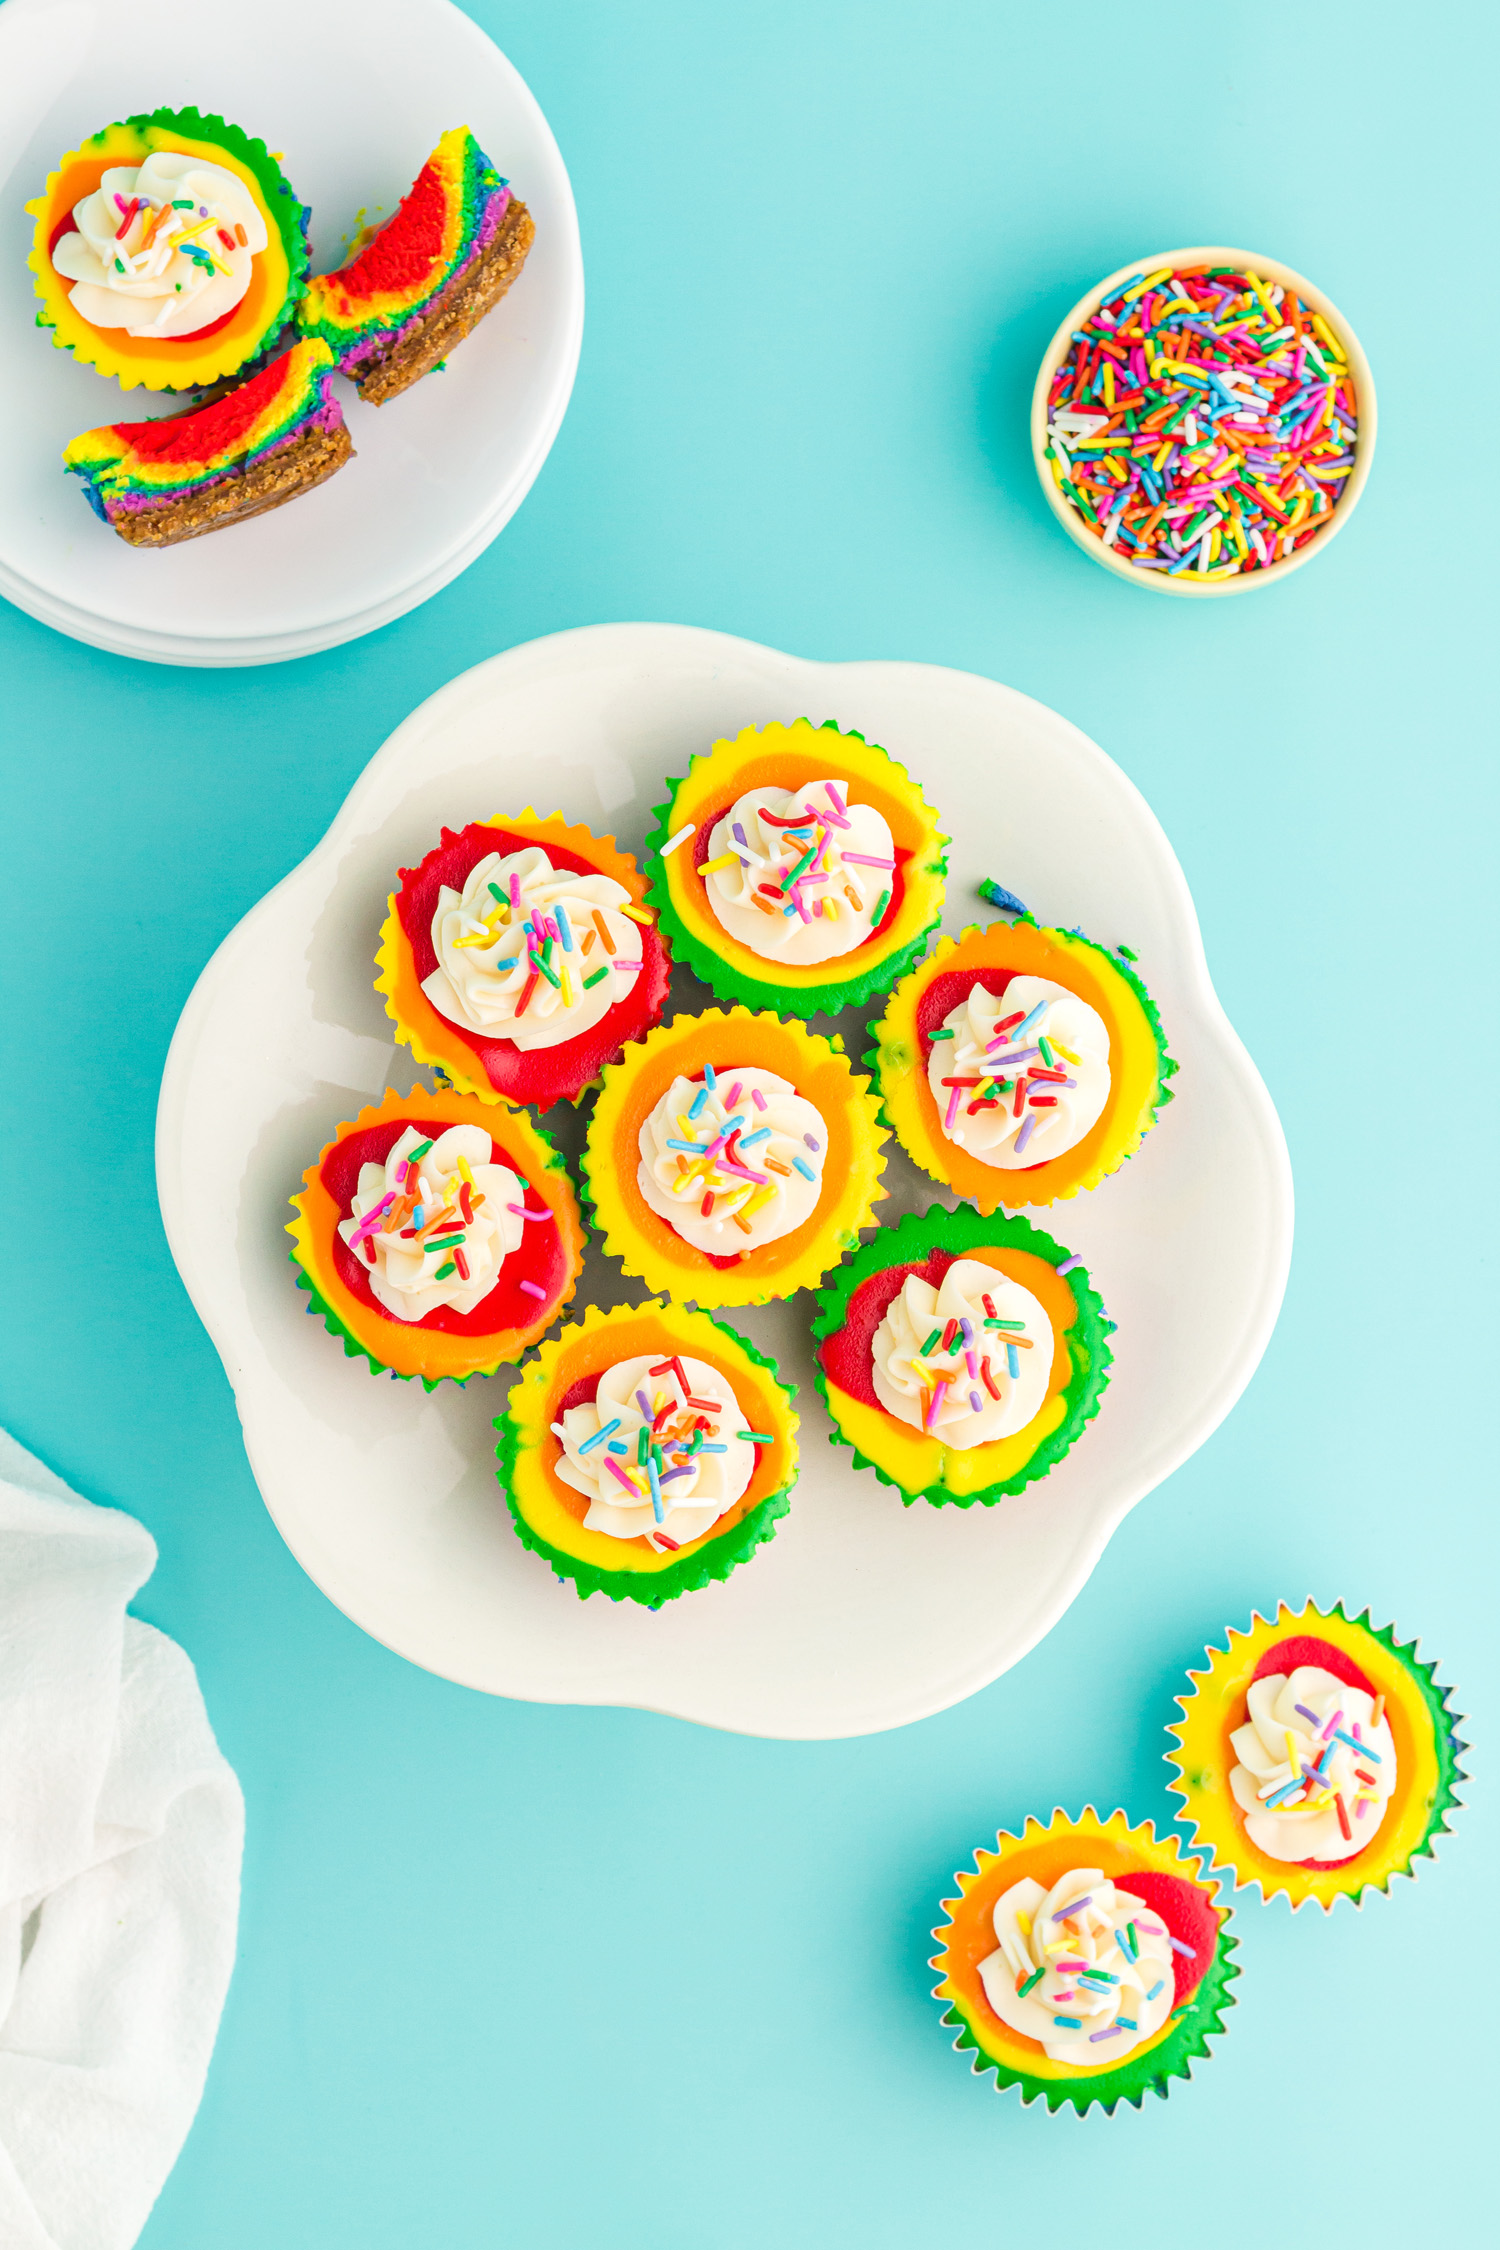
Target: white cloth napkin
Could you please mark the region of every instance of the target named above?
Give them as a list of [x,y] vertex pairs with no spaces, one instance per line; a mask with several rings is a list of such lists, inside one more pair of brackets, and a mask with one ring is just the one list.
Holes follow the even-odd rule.
[[129,2250],[175,2160],[199,2101],[234,1958],[244,1820],[240,1787],[214,1741],[191,1662],[175,1643],[125,1610],[156,1561],[154,1541],[134,1518],[82,1500],[0,1430],[0,2243],[4,2250]]

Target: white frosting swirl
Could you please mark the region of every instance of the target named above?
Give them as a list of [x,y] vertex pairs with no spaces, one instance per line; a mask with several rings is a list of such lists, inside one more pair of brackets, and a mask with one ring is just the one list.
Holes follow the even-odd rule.
[[761,1069],[721,1066],[700,1083],[678,1076],[640,1128],[638,1183],[645,1200],[684,1240],[709,1255],[730,1256],[745,1253],[790,1233],[810,1216],[820,1197],[828,1133],[820,1112],[781,1077]]
[[1110,2067],[1156,2034],[1173,2009],[1175,1986],[1171,1937],[1158,1914],[1095,1869],[1071,1869],[1047,1891],[1033,1878],[1021,1878],[996,1900],[992,1917],[999,1948],[978,1964],[989,2005],[1008,2027],[1039,2042],[1050,2059],[1077,2067]]
[[408,1125],[382,1164],[362,1164],[350,1215],[337,1230],[367,1271],[370,1287],[378,1302],[397,1319],[415,1323],[440,1306],[466,1314],[480,1304],[497,1283],[504,1258],[519,1247],[527,1220],[525,1186],[510,1167],[492,1162],[493,1144],[488,1133],[473,1125],[456,1125],[432,1140]]
[[1247,1694],[1247,1721],[1230,1736],[1238,1762],[1230,1772],[1231,1793],[1244,1813],[1246,1833],[1259,1850],[1277,1861],[1340,1860],[1363,1848],[1379,1829],[1396,1781],[1396,1750],[1383,1716],[1376,1722],[1373,1698],[1318,1666],[1301,1666],[1287,1674],[1268,1674],[1252,1683]]
[[250,284],[253,256],[267,247],[268,233],[258,205],[244,181],[233,171],[187,154],[159,150],[138,167],[116,167],[104,171],[99,188],[73,207],[74,231],[61,236],[50,254],[55,272],[74,283],[68,298],[80,317],[99,329],[123,328],[132,336],[170,338],[191,334],[223,317],[239,304]]
[[438,965],[423,982],[423,991],[441,1015],[479,1035],[507,1039],[524,1051],[553,1047],[592,1029],[632,989],[643,967],[640,925],[621,911],[631,894],[608,875],[554,868],[544,848],[531,845],[515,853],[485,855],[467,875],[462,893],[444,884],[430,928]]
[[947,1268],[939,1288],[911,1273],[892,1302],[873,1338],[873,1385],[879,1402],[896,1418],[939,1437],[948,1446],[961,1450],[1014,1434],[1034,1418],[1046,1399],[1055,1343],[1051,1322],[1032,1293],[986,1263],[960,1258]]
[[[747,1426],[735,1393],[725,1377],[702,1360],[685,1356],[674,1364],[634,1356],[615,1364],[601,1377],[595,1402],[567,1409],[554,1429],[565,1449],[555,1468],[559,1477],[591,1500],[584,1527],[623,1539],[643,1536],[662,1546],[680,1546],[700,1537],[744,1494],[753,1473],[756,1447],[738,1434]],[[641,1460],[641,1430],[650,1427],[646,1463]],[[676,1367],[688,1378],[685,1395]]]
[[966,998],[943,1019],[953,1038],[935,1038],[929,1054],[928,1079],[946,1137],[988,1166],[1005,1169],[1029,1167],[1066,1153],[1085,1137],[1102,1112],[1110,1090],[1109,1035],[1104,1021],[1090,1004],[1053,980],[1017,975],[998,1000],[976,981]]
[[[713,828],[703,877],[709,902],[720,925],[757,955],[797,965],[812,965],[849,953],[869,937],[876,908],[892,892],[895,858],[891,832],[883,816],[871,806],[848,802],[839,782],[820,779],[792,792],[769,786],[749,790]],[[814,855],[794,885],[785,889],[785,879],[811,851]]]

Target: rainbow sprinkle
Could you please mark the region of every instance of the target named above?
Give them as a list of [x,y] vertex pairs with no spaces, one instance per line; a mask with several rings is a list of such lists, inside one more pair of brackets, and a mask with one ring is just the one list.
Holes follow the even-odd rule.
[[[755,881],[748,901],[766,915],[810,923],[818,916],[839,920],[842,910],[827,886],[837,887],[857,915],[867,912],[868,896],[851,871],[855,865],[895,873],[896,859],[844,850],[836,832],[851,829],[847,803],[833,782],[822,783],[825,803],[817,804],[811,784],[806,789],[804,803],[795,810],[778,814],[763,806],[756,811],[762,832],[774,832],[766,854],[751,848],[742,823],[732,823],[733,846],[695,868],[700,880],[736,864]],[[676,850],[692,831],[690,824],[660,848],[664,858]],[[870,920],[873,936],[892,893],[887,886]]]
[[1328,524],[1356,463],[1359,411],[1346,351],[1327,323],[1291,290],[1246,271],[1200,268],[1138,275],[1112,292],[1073,337],[1049,389],[1046,455],[1056,487],[1091,532],[1135,568],[1214,580],[1266,570],[1308,544]]

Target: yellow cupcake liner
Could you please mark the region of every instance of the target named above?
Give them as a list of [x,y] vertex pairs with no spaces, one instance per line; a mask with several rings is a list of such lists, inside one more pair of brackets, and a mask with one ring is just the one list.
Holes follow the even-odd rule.
[[[1190,2078],[1192,2061],[1209,2055],[1208,2037],[1224,2032],[1223,2011],[1235,2002],[1227,1987],[1240,1973],[1230,1958],[1238,1942],[1226,1933],[1230,1910],[1218,1897],[1221,1886],[1183,1853],[1176,1835],[1157,1837],[1151,1821],[1132,1827],[1123,1809],[1103,1818],[1090,1805],[1074,1820],[1058,1807],[1046,1825],[1029,1816],[1019,1836],[1000,1830],[994,1851],[976,1849],[973,1871],[961,1870],[955,1876],[959,1896],[942,1901],[947,1920],[932,1931],[940,1949],[929,1965],[940,1973],[933,1997],[947,2006],[942,2022],[958,2028],[954,2052],[971,2052],[975,2076],[994,2071],[997,2091],[1018,2086],[1024,2107],[1040,2098],[1051,2113],[1070,2103],[1080,2115],[1097,2105],[1111,2116],[1122,2101],[1139,2109],[1148,2091],[1165,2099],[1175,2078]],[[1081,1864],[1116,1880],[1124,1876],[1165,1877],[1189,1889],[1172,1895],[1192,1902],[1193,1925],[1212,1953],[1185,2003],[1123,2061],[1084,2068],[1048,2058],[1041,2044],[1003,2023],[988,2003],[978,1964],[996,1949],[991,1911],[998,1896],[1025,1875],[1050,1888],[1066,1871]],[[1165,1911],[1148,1892],[1146,1901],[1153,1911]]]
[[[1447,1708],[1452,1690],[1435,1684],[1436,1665],[1418,1662],[1418,1642],[1398,1643],[1393,1625],[1375,1629],[1369,1610],[1352,1617],[1342,1603],[1323,1610],[1310,1600],[1295,1612],[1283,1601],[1270,1621],[1253,1611],[1249,1630],[1228,1629],[1226,1647],[1207,1646],[1205,1670],[1188,1672],[1192,1691],[1176,1699],[1185,1715],[1167,1729],[1177,1744],[1164,1754],[1175,1775],[1168,1788],[1184,1802],[1178,1819],[1191,1825],[1191,1848],[1208,1847],[1210,1865],[1231,1872],[1239,1886],[1259,1890],[1267,1901],[1284,1893],[1294,1911],[1311,1902],[1329,1911],[1341,1896],[1359,1904],[1368,1888],[1388,1892],[1393,1876],[1415,1877],[1415,1859],[1435,1856],[1436,1838],[1448,1829],[1447,1814],[1460,1805],[1455,1786],[1466,1778],[1460,1760],[1459,1716]],[[1235,1758],[1229,1736],[1246,1720],[1246,1694],[1262,1660],[1279,1642],[1309,1638],[1326,1644],[1355,1667],[1385,1699],[1385,1716],[1396,1748],[1398,1783],[1374,1838],[1351,1858],[1331,1867],[1273,1860],[1252,1844],[1228,1782]]]
[[[735,1008],[677,1017],[648,1034],[617,1064],[605,1068],[583,1156],[584,1187],[607,1252],[631,1275],[676,1303],[696,1303],[708,1310],[764,1303],[817,1285],[873,1221],[874,1204],[885,1198],[883,1145],[889,1138],[867,1079],[853,1071],[838,1036],[825,1037],[774,1015]],[[800,1227],[724,1266],[689,1244],[646,1202],[637,1183],[640,1127],[677,1075],[695,1077],[707,1063],[724,1072],[755,1066],[784,1077],[821,1112],[827,1135],[822,1192],[814,1212]]]

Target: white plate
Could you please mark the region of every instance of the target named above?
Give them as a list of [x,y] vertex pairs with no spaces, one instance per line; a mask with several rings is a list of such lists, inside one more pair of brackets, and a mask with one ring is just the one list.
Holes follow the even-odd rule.
[[[563,161],[537,104],[509,61],[449,0],[258,0],[249,37],[244,12],[219,0],[8,0],[0,13],[0,145],[7,153],[0,294],[0,593],[36,618],[91,645],[170,664],[237,665],[278,661],[348,641],[409,611],[449,582],[490,543],[520,504],[549,452],[570,397],[582,335],[583,281],[576,213]],[[106,530],[59,459],[67,440],[91,426],[172,412],[171,400],[107,380],[55,347],[34,324],[29,221],[22,210],[66,151],[111,120],[166,104],[220,113],[284,153],[286,174],[312,212],[313,271],[335,264],[360,212],[392,211],[443,130],[465,122],[535,216],[536,242],[519,281],[440,373],[378,410],[338,383],[357,456],[333,481],[288,508],[177,550],[138,552]]]
[[[158,1187],[173,1257],[232,1379],[254,1475],[283,1536],[314,1581],[364,1630],[431,1671],[491,1692],[542,1700],[636,1705],[765,1736],[830,1737],[894,1727],[959,1701],[1016,1662],[1064,1613],[1125,1512],[1200,1446],[1240,1396],[1272,1332],[1291,1256],[1292,1192],[1285,1142],[1266,1090],[1215,999],[1185,878],[1148,806],[1120,770],[1065,719],[986,679],[911,663],[814,664],[725,636],[673,626],[617,624],[524,645],[459,677],[407,718],[363,774],[321,845],[226,938],[189,997],[168,1057],[158,1115]],[[537,803],[639,846],[664,775],[743,724],[807,715],[857,728],[910,765],[952,829],[949,929],[975,918],[977,880],[994,874],[1046,920],[1135,948],[1182,1066],[1177,1096],[1137,1156],[1098,1190],[1040,1216],[1084,1256],[1118,1326],[1114,1375],[1098,1418],[1048,1479],[992,1509],[909,1507],[833,1447],[811,1376],[808,1296],[734,1318],[800,1385],[802,1476],[776,1540],[726,1582],[651,1612],[578,1597],[518,1544],[493,1475],[493,1427],[509,1378],[425,1393],[347,1360],[294,1286],[282,1226],[301,1173],[343,1119],[409,1074],[372,986],[372,958],[392,876],[452,824]],[[891,1143],[889,1217],[935,1198]],[[616,1302],[644,1296],[592,1250],[579,1294]],[[688,1007],[707,996],[682,976]]]

